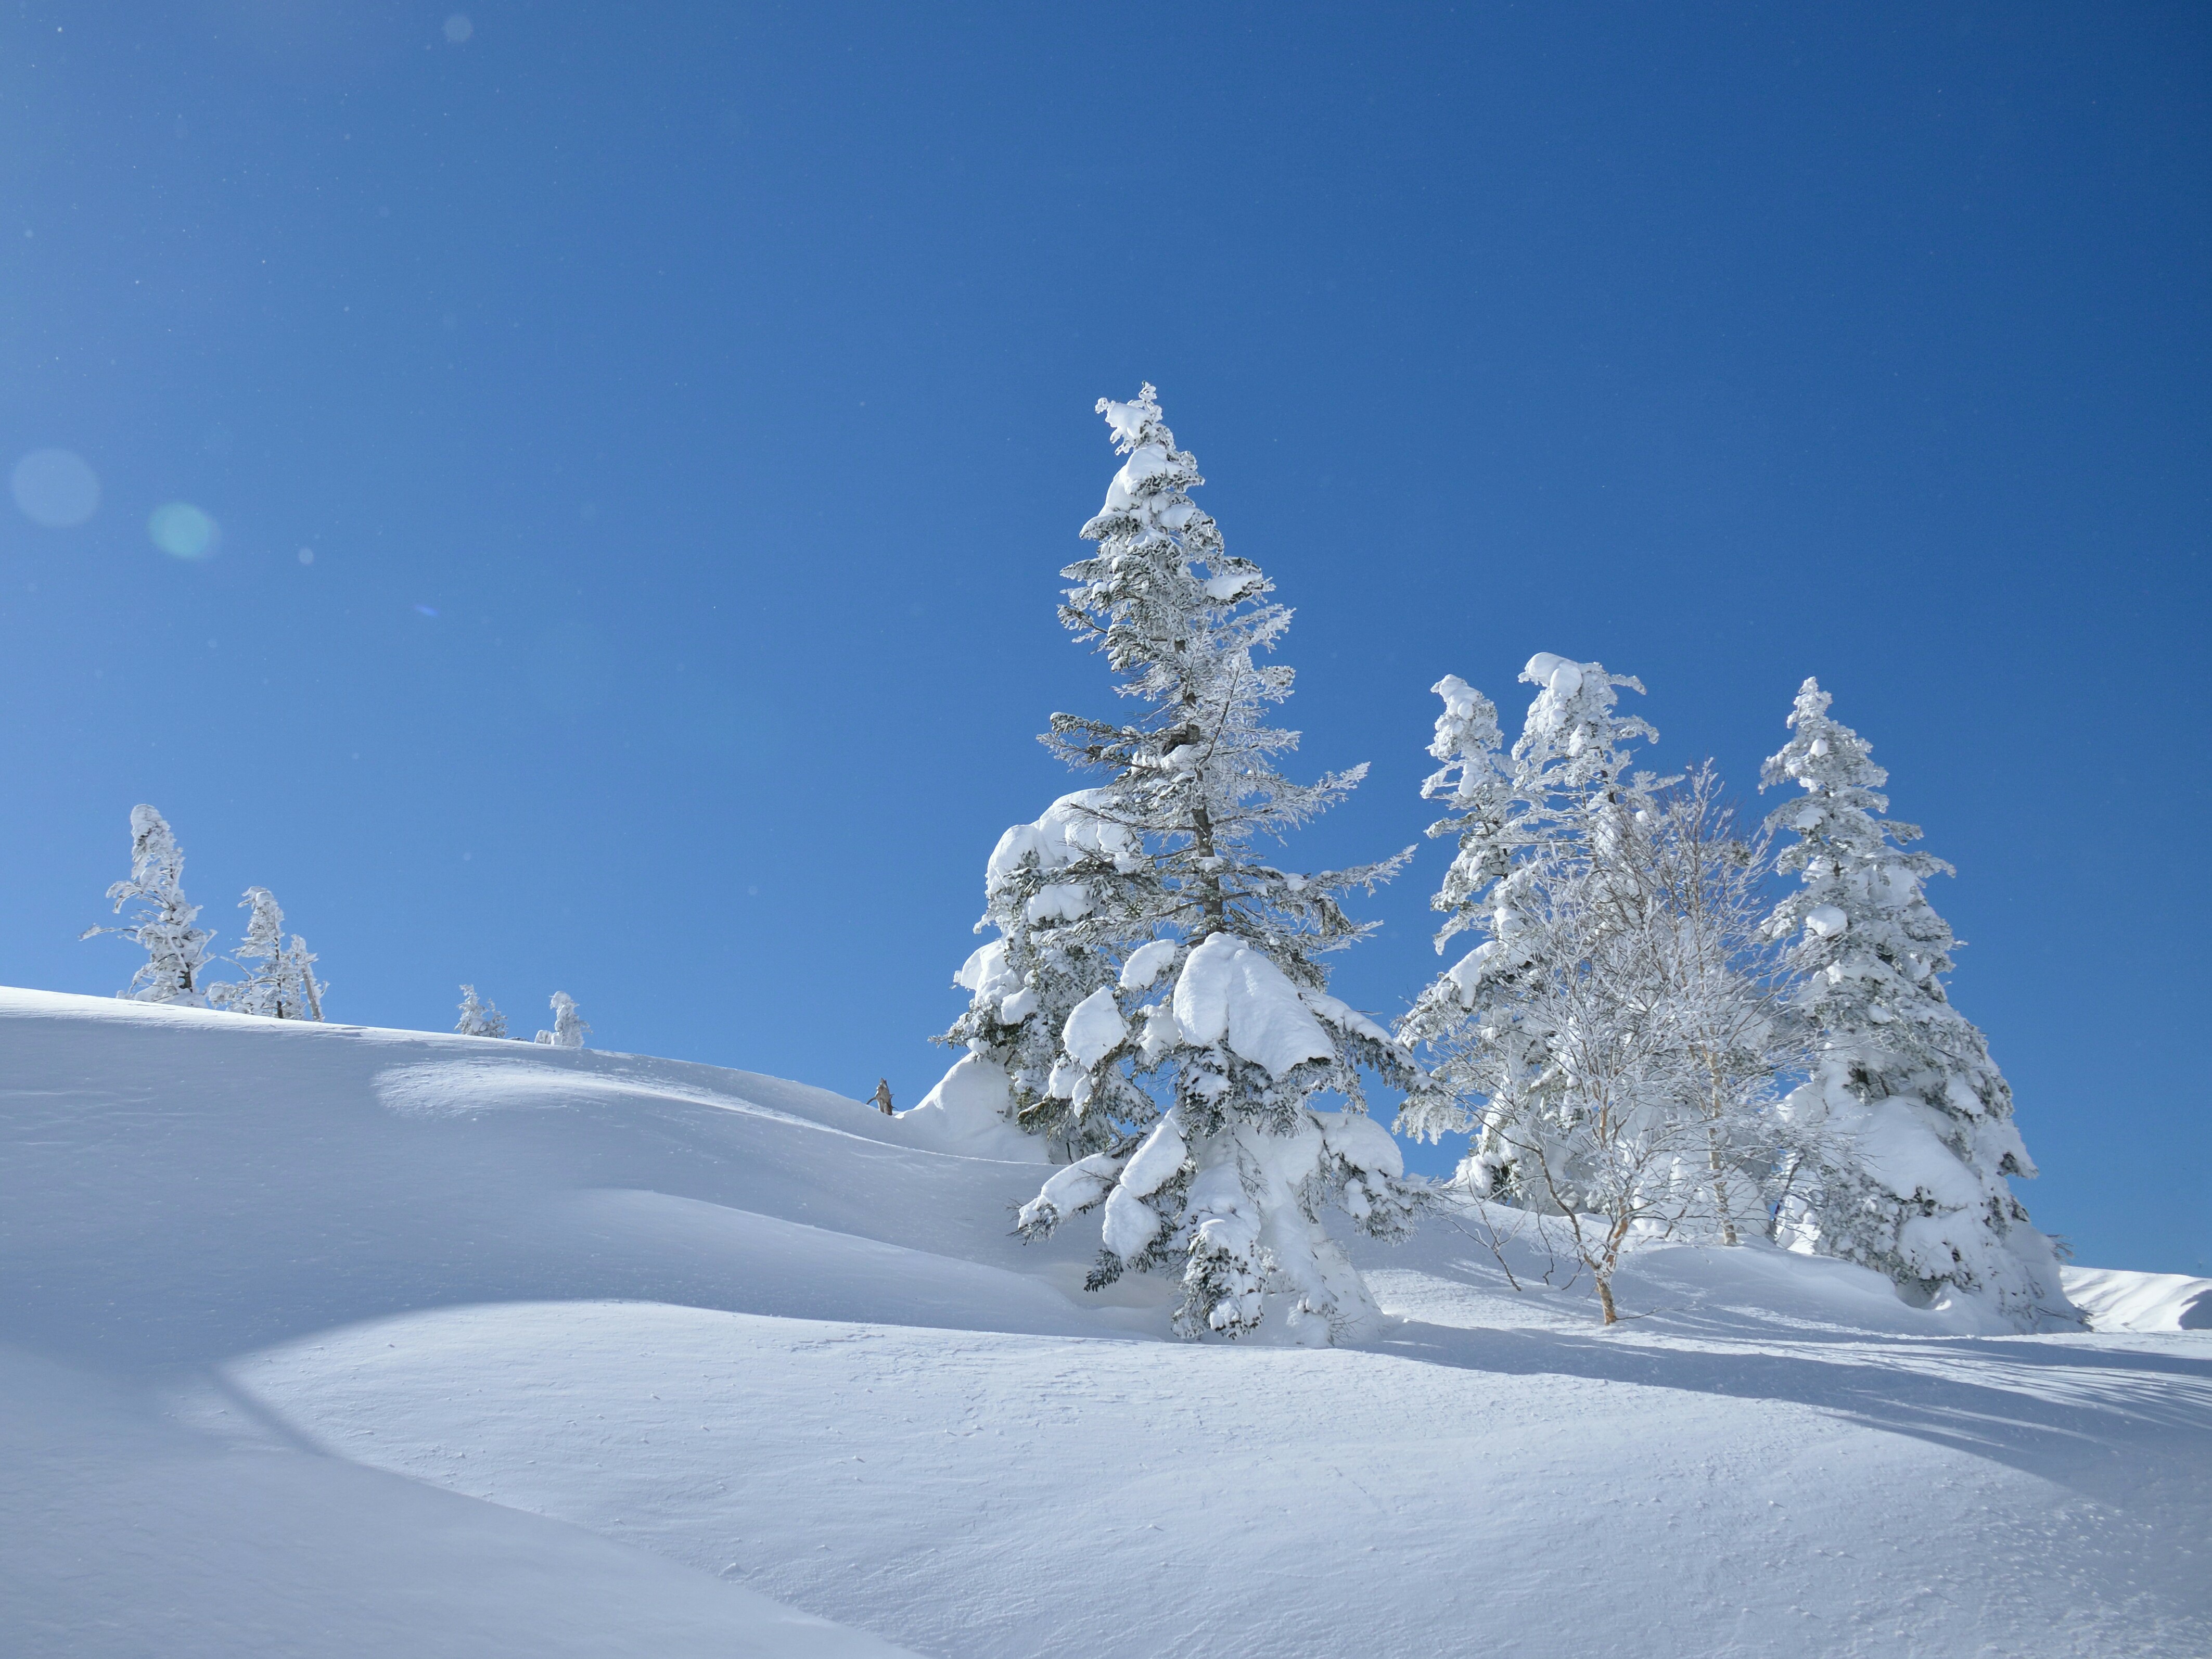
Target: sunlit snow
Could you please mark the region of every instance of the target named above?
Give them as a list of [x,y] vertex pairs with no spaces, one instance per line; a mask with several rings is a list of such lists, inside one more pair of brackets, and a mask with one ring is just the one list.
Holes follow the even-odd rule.
[[[2212,1583],[2200,1553],[2212,1512],[2212,1334],[2190,1328],[2212,1282],[2069,1273],[2068,1288],[2111,1330],[2046,1337],[1978,1335],[1971,1310],[1915,1311],[1870,1271],[1767,1248],[1651,1249],[1622,1271],[1623,1327],[1601,1335],[1587,1294],[1519,1237],[1493,1255],[1480,1210],[1456,1210],[1399,1250],[1354,1245],[1386,1316],[1364,1346],[1171,1341],[1168,1282],[1127,1277],[1099,1297],[1079,1289],[1099,1236],[1078,1222],[1025,1246],[1010,1224],[1038,1173],[963,1144],[1005,1085],[970,1060],[927,1105],[893,1119],[814,1088],[694,1065],[487,1039],[316,1025],[25,992],[3,992],[0,1247],[6,1278],[0,1629],[70,1633],[82,1654],[1038,1655],[1797,1655],[2200,1653],[2212,1649]],[[1354,1162],[1396,1157],[1378,1125],[1344,1118]]]

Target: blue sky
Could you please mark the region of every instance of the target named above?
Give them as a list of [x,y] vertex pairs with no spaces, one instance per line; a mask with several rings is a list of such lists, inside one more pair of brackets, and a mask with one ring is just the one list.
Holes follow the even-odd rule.
[[[1934,896],[1966,941],[1954,995],[1990,1033],[2044,1176],[2025,1196],[2093,1262],[2203,1273],[2212,1249],[2206,1036],[2208,190],[2212,21],[2200,7],[627,7],[208,3],[168,8],[20,4],[0,21],[0,465],[60,447],[97,473],[98,510],[62,528],[0,503],[0,981],[106,994],[129,976],[127,945],[76,940],[125,863],[130,805],[154,800],[178,827],[194,894],[230,938],[239,890],[265,883],[323,957],[340,1018],[442,1029],[466,979],[532,1028],[556,987],[577,995],[601,1042],[916,1098],[935,1077],[991,843],[1069,785],[1033,738],[1052,711],[1111,708],[1105,672],[1056,626],[1057,575],[1115,465],[1092,401],[1154,380],[1234,550],[1261,562],[1299,616],[1285,646],[1308,770],[1371,760],[1371,780],[1289,854],[1313,866],[1379,854],[1419,836],[1431,683],[1457,672],[1520,716],[1519,665],[1541,648],[1641,675],[1663,761],[1711,755],[1748,792],[1802,677],[1817,673],[1892,772],[1895,805],[1960,872]],[[1437,846],[1368,911],[1385,932],[1340,963],[1339,990],[1387,1015],[1434,969],[1425,905],[1445,859]],[[220,532],[198,559],[158,548],[149,516],[182,502]]]

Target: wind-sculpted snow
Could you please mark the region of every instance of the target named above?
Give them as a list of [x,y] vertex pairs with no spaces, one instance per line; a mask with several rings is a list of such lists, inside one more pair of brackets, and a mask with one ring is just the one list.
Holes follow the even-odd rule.
[[[1905,1305],[1874,1271],[1754,1245],[1632,1255],[1615,1280],[1625,1322],[1602,1334],[1583,1285],[1507,1212],[1445,1210],[1400,1250],[1358,1242],[1355,1253],[1388,1316],[1363,1347],[1169,1340],[1171,1285],[1138,1276],[1085,1296],[1097,1219],[1024,1246],[1012,1231],[1039,1166],[957,1155],[925,1113],[894,1120],[817,1089],[699,1066],[483,1039],[314,1025],[7,991],[0,995],[0,1625],[10,1655],[599,1655],[1338,1656],[2100,1656],[2212,1652],[2212,1334],[2181,1330],[1992,1338]],[[2132,1305],[2185,1306],[2170,1287],[2131,1285]]]

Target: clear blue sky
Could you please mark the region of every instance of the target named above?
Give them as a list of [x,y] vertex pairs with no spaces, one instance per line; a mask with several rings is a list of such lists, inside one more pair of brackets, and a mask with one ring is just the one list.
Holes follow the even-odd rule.
[[[324,958],[339,1018],[443,1029],[465,978],[532,1030],[556,987],[576,994],[600,1042],[916,1098],[935,1077],[991,843],[1069,785],[1033,738],[1054,709],[1110,709],[1106,674],[1056,626],[1057,576],[1115,465],[1092,401],[1154,380],[1234,550],[1261,562],[1299,616],[1286,645],[1308,769],[1372,760],[1371,781],[1290,855],[1311,866],[1378,854],[1418,837],[1433,680],[1458,672],[1520,716],[1519,664],[1542,648],[1642,675],[1666,760],[1712,754],[1747,792],[1803,675],[1817,673],[1892,770],[1895,805],[1960,872],[1934,896],[1966,941],[1954,996],[1990,1032],[2044,1174],[2028,1204],[2092,1262],[2203,1273],[2212,1253],[2212,1122],[2207,1111],[2207,400],[2212,400],[2212,15],[2200,6],[678,7],[252,0],[124,7],[27,3],[0,19],[0,464],[60,447],[97,472],[97,512],[63,528],[0,504],[0,981],[105,994],[128,978],[128,945],[76,940],[125,866],[131,805],[158,803],[187,848],[189,885],[230,939],[245,885],[268,884]],[[1425,902],[1445,858],[1437,846],[1370,912],[1385,935],[1341,960],[1340,990],[1388,1015],[1434,969]],[[221,540],[198,560],[160,550],[149,516],[175,502],[210,515]]]

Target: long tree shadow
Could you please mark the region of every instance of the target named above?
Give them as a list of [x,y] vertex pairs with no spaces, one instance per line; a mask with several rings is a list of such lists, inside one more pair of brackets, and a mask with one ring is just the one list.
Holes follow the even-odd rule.
[[2129,1445],[2199,1486],[2212,1474],[2212,1355],[2105,1349],[2081,1339],[1778,1337],[1648,1337],[1534,1328],[1470,1328],[1408,1320],[1370,1346],[1374,1351],[1430,1364],[1510,1375],[1551,1375],[1629,1383],[1713,1396],[1793,1403],[1885,1432],[1909,1435],[2059,1483],[2101,1501],[2115,1501],[2142,1484],[2142,1458],[2116,1460],[2114,1449]]

